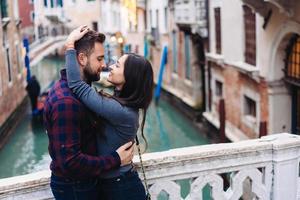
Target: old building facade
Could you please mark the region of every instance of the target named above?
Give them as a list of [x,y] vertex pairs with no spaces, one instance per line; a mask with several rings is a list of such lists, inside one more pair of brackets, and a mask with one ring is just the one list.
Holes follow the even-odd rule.
[[204,117],[218,128],[220,124],[218,122],[220,111],[220,100],[224,100],[226,115],[226,137],[232,141],[236,141],[248,138],[256,138],[267,133],[290,132],[299,134],[299,118],[300,100],[299,96],[300,60],[298,49],[300,24],[298,23],[300,15],[295,11],[300,8],[300,3],[294,0],[282,1],[273,0],[267,2],[259,0],[250,1],[246,0],[230,0],[226,1],[212,0],[209,5],[209,34],[209,50],[206,55],[207,63],[207,71],[206,75],[207,85],[206,91],[207,97],[207,105]]
[[24,99],[26,95],[25,86],[26,82],[25,78],[24,65],[22,53],[22,44],[20,27],[18,11],[18,1],[1,0],[1,14],[0,43],[1,47],[0,56],[0,118],[0,128],[4,123],[11,115],[17,107],[21,104]]

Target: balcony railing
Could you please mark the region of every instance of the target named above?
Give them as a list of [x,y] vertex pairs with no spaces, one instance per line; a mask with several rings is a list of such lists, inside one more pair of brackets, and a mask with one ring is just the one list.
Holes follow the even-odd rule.
[[192,29],[196,29],[202,36],[203,37],[207,37],[207,12],[206,1],[204,0],[188,0],[190,1],[184,0],[176,0],[172,3],[174,3],[175,23],[180,24],[187,25],[191,25]]
[[146,7],[146,0],[137,0],[137,7],[140,8],[145,9]]
[[[163,190],[167,195],[168,199],[175,200],[185,199],[186,200],[202,200],[203,188],[209,188],[211,198],[218,200],[258,199],[267,200],[271,199],[278,200],[288,199],[291,200],[300,199],[299,193],[300,189],[299,169],[300,147],[300,137],[295,135],[287,134],[276,134],[259,139],[240,142],[236,143],[216,144],[183,148],[175,149],[163,152],[150,153],[143,155],[144,163],[152,197],[152,199],[157,199]],[[0,199],[29,199],[34,200],[51,199],[52,197],[49,186],[49,181],[50,171],[45,171],[32,174],[0,180]],[[187,196],[181,197],[181,188],[177,181],[187,180],[190,189]],[[139,166],[138,160],[135,156],[136,165]]]
[[57,23],[62,23],[66,22],[66,20],[64,16],[64,12],[62,7],[57,7],[53,8],[45,8],[44,13],[45,16],[51,21]]

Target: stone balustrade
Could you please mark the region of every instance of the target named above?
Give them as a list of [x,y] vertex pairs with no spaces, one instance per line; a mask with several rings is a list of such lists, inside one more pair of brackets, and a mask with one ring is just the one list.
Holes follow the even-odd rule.
[[[143,155],[143,162],[145,167],[147,179],[150,186],[150,191],[152,199],[156,199],[163,193],[166,199],[177,200],[183,199],[188,200],[198,200],[205,199],[202,191],[206,191],[206,196],[211,196],[212,199],[221,200],[238,200],[242,197],[244,199],[260,199],[265,200],[272,199],[277,200],[290,199],[288,200],[300,199],[299,159],[300,157],[300,136],[284,133],[267,136],[260,139],[250,140],[235,143],[215,144],[182,148],[174,149],[168,151],[151,153]],[[0,179],[0,199],[29,199],[34,200],[53,199],[49,186],[50,171],[43,171],[31,174],[4,179]],[[178,183],[182,180],[186,180],[187,195],[182,197],[181,184]],[[140,172],[138,157],[134,157],[134,160]],[[144,177],[140,174],[140,178]]]
[[[48,55],[56,49],[62,48],[64,46],[67,36],[65,35],[59,35],[61,36],[53,37],[48,37],[44,39],[41,43],[36,43],[30,46],[30,51],[29,55],[30,63],[32,66],[37,64],[39,62],[46,56]],[[31,48],[32,47],[34,48]]]

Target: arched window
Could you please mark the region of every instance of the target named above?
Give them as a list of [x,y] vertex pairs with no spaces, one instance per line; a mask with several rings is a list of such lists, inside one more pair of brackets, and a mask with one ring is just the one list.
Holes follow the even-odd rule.
[[286,57],[285,64],[286,62],[285,71],[285,79],[287,82],[291,84],[292,109],[292,133],[296,134],[300,134],[300,36],[296,34],[294,35],[293,35],[290,41],[286,50]]
[[293,35],[290,41],[286,50],[286,58],[285,77],[287,81],[293,84],[299,85],[300,87],[300,39],[299,35],[295,34],[296,35]]

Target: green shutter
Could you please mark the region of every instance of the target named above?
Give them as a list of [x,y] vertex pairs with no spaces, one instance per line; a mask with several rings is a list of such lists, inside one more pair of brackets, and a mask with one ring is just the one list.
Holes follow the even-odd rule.
[[185,69],[186,69],[185,71],[185,75],[187,79],[191,79],[191,67],[190,58],[191,60],[190,55],[190,36],[187,34],[186,33],[184,38],[185,40],[185,66],[186,64]]
[[8,17],[7,6],[7,1],[5,0],[1,0],[1,18],[3,18]]

